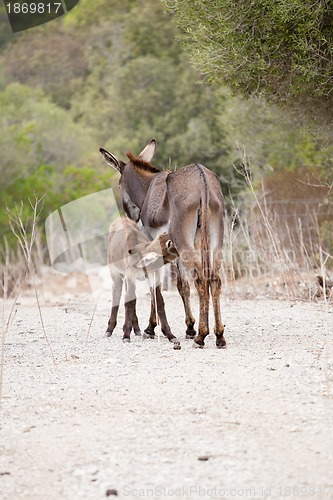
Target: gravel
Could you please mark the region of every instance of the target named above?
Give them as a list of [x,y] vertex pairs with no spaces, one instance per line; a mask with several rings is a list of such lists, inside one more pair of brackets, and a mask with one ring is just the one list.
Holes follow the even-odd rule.
[[[100,295],[96,309],[87,296],[59,297],[41,307],[46,330],[56,362],[55,366],[40,323],[38,309],[30,296],[21,299],[6,339],[3,373],[0,446],[0,499],[97,499],[116,496],[120,498],[267,498],[272,497],[333,498],[333,349],[332,345],[333,309],[323,304],[264,300],[234,301],[222,299],[223,318],[226,325],[227,350],[215,349],[213,333],[208,338],[205,349],[193,349],[191,340],[186,340],[182,306],[178,294],[172,291],[164,294],[172,332],[181,340],[181,350],[176,350],[162,335],[154,340],[145,340],[134,336],[129,344],[122,344],[122,307],[117,328],[110,339],[104,336],[110,306],[109,297]],[[144,296],[138,301],[140,325],[144,326],[149,316],[149,296]],[[5,319],[12,305],[8,301],[5,305]],[[197,298],[193,297],[193,310],[198,311]]]

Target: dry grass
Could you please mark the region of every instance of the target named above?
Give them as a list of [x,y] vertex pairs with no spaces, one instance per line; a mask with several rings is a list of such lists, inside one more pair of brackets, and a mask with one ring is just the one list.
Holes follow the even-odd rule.
[[[248,186],[248,191],[237,203],[231,200],[225,219],[225,233],[222,271],[224,287],[224,295],[243,298],[253,298],[260,296],[293,300],[315,300],[322,299],[330,304],[333,300],[332,281],[329,277],[333,259],[321,235],[321,223],[318,214],[311,204],[304,209],[301,217],[296,213],[286,212],[286,206],[273,204],[264,189],[259,190],[254,188],[250,169],[245,152],[241,150],[243,168],[240,172],[244,177]],[[37,288],[36,275],[42,264],[42,256],[44,252],[37,229],[38,211],[43,200],[37,200],[37,206],[32,206],[33,215],[30,229],[30,233],[22,222],[20,206],[16,207],[16,213],[9,214],[12,230],[17,237],[18,245],[16,250],[10,249],[8,243],[4,240],[3,250],[0,256],[0,294],[6,299],[10,296],[15,297],[21,287],[32,287],[36,292]],[[49,289],[52,293],[54,281],[59,281],[59,287],[64,286],[65,275],[44,278],[44,290]],[[83,291],[87,293],[86,284]],[[38,303],[39,298],[37,293],[36,298]]]
[[[238,170],[245,178],[251,196],[246,198],[238,207],[232,202],[232,209],[225,219],[225,237],[224,256],[222,272],[227,293],[233,296],[254,297],[260,295],[266,295],[272,298],[284,298],[290,300],[314,300],[321,296],[325,302],[332,303],[333,297],[331,282],[328,278],[329,274],[329,268],[332,264],[333,258],[325,247],[321,236],[320,225],[317,212],[310,206],[301,218],[296,213],[288,213],[288,218],[273,206],[269,205],[267,195],[264,190],[256,191],[253,185],[251,171],[244,150],[241,154],[243,167],[242,171]],[[317,277],[320,277],[321,287]]]
[[[23,221],[23,202],[12,209],[7,208],[9,224],[12,232],[16,237],[18,246],[16,252],[11,252],[5,238],[4,243],[4,257],[1,269],[1,275],[2,291],[4,299],[2,302],[2,314],[0,370],[0,405],[2,400],[3,380],[3,370],[5,359],[5,352],[8,333],[11,325],[16,313],[16,307],[17,301],[23,286],[29,280],[33,288],[36,301],[39,313],[39,318],[43,334],[46,342],[53,362],[56,367],[57,364],[45,327],[36,280],[36,272],[35,255],[39,253],[36,247],[37,229],[38,218],[43,208],[43,198],[35,197],[34,201],[29,200],[32,212],[31,217],[27,220]],[[13,300],[8,314],[6,318],[5,306],[6,300],[10,295]]]

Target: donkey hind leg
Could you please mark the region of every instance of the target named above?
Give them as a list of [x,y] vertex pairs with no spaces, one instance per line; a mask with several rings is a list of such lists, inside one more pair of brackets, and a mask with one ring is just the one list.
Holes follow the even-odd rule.
[[169,325],[167,319],[165,311],[165,305],[163,297],[161,291],[161,285],[160,285],[155,288],[156,298],[157,310],[158,314],[161,324],[161,329],[163,334],[167,337],[169,341],[175,343],[175,344],[179,344],[179,342],[177,338],[172,333]]
[[209,333],[209,279],[203,275],[202,266],[198,258],[197,253],[194,249],[189,249],[183,252],[183,256],[181,253],[180,257],[185,268],[192,274],[199,297],[200,310],[198,332],[194,339],[194,346],[202,348],[204,347],[204,339]]
[[183,302],[185,313],[185,322],[187,327],[185,337],[187,339],[193,339],[196,334],[196,330],[194,329],[195,319],[192,313],[190,301],[190,285],[186,275],[185,270],[182,264],[178,258],[176,262],[177,280],[177,288]]
[[122,290],[123,284],[123,278],[121,274],[115,273],[116,274],[111,273],[112,281],[112,302],[111,313],[110,317],[108,321],[108,326],[106,331],[107,337],[111,336],[116,326],[117,322],[117,318]]
[[219,265],[216,266],[214,262],[214,269],[211,275],[211,279],[210,284],[213,303],[214,316],[215,324],[214,330],[216,337],[216,344],[217,348],[226,348],[226,342],[224,336],[224,326],[222,322],[220,304],[221,287],[222,287],[221,279],[219,271]]
[[154,339],[155,335],[155,327],[157,326],[156,313],[154,296],[151,287],[151,309],[150,314],[149,323],[144,332],[143,338],[147,338]]
[[200,266],[196,266],[198,267],[194,270],[194,281],[199,297],[199,303],[200,309],[199,320],[198,333],[194,339],[194,347],[204,348],[204,343],[205,338],[209,333],[209,303],[210,299],[209,292],[209,282],[207,278],[208,277],[204,277]]
[[130,335],[132,328],[134,313],[136,316],[136,310],[135,312],[136,305],[135,286],[135,282],[127,278],[126,283],[125,306],[125,321],[123,327],[123,342],[130,342]]

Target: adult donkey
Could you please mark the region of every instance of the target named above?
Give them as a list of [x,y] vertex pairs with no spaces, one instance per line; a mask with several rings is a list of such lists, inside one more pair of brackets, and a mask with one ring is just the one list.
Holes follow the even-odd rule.
[[[196,347],[203,347],[205,338],[209,333],[209,313],[210,291],[212,296],[215,321],[216,346],[223,349],[226,345],[224,337],[224,327],[221,317],[220,304],[221,284],[220,271],[222,256],[224,204],[219,179],[215,174],[200,164],[189,165],[173,172],[162,171],[150,163],[156,150],[156,142],[153,138],[137,157],[131,153],[127,153],[128,161],[123,162],[104,149],[99,150],[108,164],[121,173],[120,185],[123,208],[128,217],[136,222],[141,220],[145,233],[152,239],[162,232],[167,232],[179,255],[177,286],[183,301],[186,315],[186,338],[194,338]],[[190,287],[183,271],[182,266],[192,275],[199,296],[200,312],[198,334],[194,329],[195,320],[192,313],[190,303]]]

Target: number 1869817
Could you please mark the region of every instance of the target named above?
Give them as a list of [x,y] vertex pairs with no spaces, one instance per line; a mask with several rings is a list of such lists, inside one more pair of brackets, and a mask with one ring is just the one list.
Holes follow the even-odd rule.
[[22,3],[14,2],[16,3],[11,2],[6,4],[8,14],[36,14],[34,13],[41,14],[53,14],[51,13],[57,14],[59,10],[62,6],[62,2],[36,3]]

